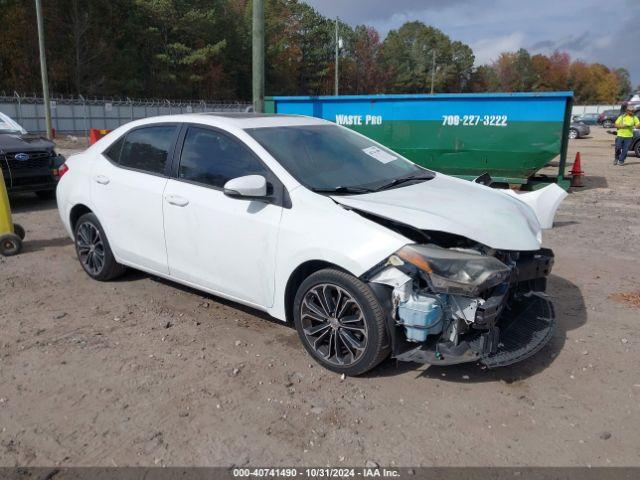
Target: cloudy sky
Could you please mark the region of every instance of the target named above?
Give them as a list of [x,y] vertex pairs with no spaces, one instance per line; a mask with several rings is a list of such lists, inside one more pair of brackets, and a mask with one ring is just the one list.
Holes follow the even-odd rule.
[[596,61],[614,68],[621,66],[629,70],[634,87],[640,84],[640,0],[395,0],[304,0],[323,14],[330,17],[338,16],[350,25],[367,24],[376,27],[383,37],[389,30],[397,28],[407,21],[419,20],[438,28],[455,40],[463,41],[473,47],[477,64],[493,61],[501,51],[512,51],[523,47],[534,53],[550,53],[557,49],[566,51],[574,58],[580,58],[590,62]]

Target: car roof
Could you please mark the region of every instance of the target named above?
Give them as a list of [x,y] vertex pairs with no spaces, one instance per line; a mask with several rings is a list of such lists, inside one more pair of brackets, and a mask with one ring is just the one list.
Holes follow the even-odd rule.
[[333,123],[325,120],[313,117],[299,115],[277,114],[270,114],[246,112],[203,112],[201,113],[196,113],[150,117],[135,121],[136,126],[165,122],[195,123],[221,127],[232,127],[241,129],[262,128],[288,126],[315,125],[324,125]]

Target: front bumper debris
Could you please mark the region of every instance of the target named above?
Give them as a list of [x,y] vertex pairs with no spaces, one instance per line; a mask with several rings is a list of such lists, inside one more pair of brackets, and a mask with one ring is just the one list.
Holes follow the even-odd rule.
[[369,279],[369,284],[388,312],[387,323],[392,356],[398,360],[437,365],[448,365],[472,362],[478,362],[490,368],[514,364],[536,353],[548,343],[553,336],[555,321],[553,306],[544,293],[554,262],[553,251],[544,248],[536,251],[516,252],[497,252],[497,256],[510,266],[511,272],[503,283],[487,289],[478,297],[470,297],[453,294],[434,293],[421,273],[396,262],[395,266],[381,265]]
[[521,361],[535,354],[549,342],[553,335],[555,324],[555,317],[552,303],[543,297],[533,294],[512,303],[509,309],[504,311],[498,323],[489,331],[479,334],[472,340],[453,345],[449,342],[434,342],[421,345],[396,356],[397,360],[436,365],[450,365],[477,361],[490,368],[510,365]]

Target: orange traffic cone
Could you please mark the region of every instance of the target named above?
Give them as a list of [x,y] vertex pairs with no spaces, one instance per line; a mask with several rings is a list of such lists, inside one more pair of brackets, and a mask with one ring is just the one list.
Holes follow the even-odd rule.
[[89,131],[89,144],[92,145],[98,141],[100,137],[100,134],[98,129],[90,128]]
[[581,157],[580,152],[577,152],[571,171],[571,180],[570,187],[583,187],[583,181],[584,173],[581,168]]
[[98,129],[90,128],[89,131],[89,144],[91,145],[95,143],[100,139],[109,133],[110,133],[111,130],[105,129]]

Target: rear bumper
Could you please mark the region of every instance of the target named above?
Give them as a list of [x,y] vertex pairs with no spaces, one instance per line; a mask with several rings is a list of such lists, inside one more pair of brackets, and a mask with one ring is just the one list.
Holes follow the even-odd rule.
[[13,186],[7,189],[8,193],[32,192],[43,191],[52,191],[56,189],[57,182],[53,181],[52,182],[40,183],[31,183],[23,185]]
[[51,190],[55,190],[57,183],[57,179],[52,176],[48,178],[45,176],[34,176],[32,177],[26,177],[20,178],[17,182],[10,184],[12,185],[7,184],[7,189],[8,193],[29,192]]
[[555,317],[552,303],[541,296],[534,294],[511,303],[508,309],[503,312],[499,321],[492,329],[477,336],[474,340],[462,342],[455,346],[442,342],[432,345],[422,345],[397,356],[397,360],[438,365],[450,365],[471,362],[478,362],[490,368],[510,365],[521,361],[535,354],[549,342],[553,335],[555,324]]

